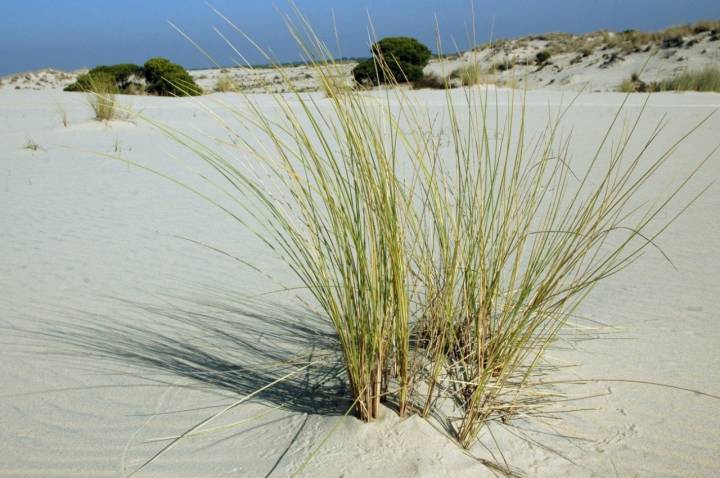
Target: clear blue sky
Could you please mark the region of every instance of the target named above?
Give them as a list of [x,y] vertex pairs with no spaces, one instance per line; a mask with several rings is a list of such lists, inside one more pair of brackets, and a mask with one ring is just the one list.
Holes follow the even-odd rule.
[[[141,63],[152,56],[164,56],[189,68],[208,67],[210,62],[167,24],[168,19],[175,23],[206,49],[222,64],[234,65],[233,53],[212,30],[213,25],[221,28],[253,62],[260,62],[260,56],[251,54],[253,49],[219,19],[202,0],[0,0],[0,75],[46,67],[69,69],[124,62]],[[602,29],[621,30],[630,28],[652,30],[703,19],[720,18],[720,0],[475,0],[476,20],[479,41],[489,40],[494,18],[494,37],[498,38],[553,31],[584,32]],[[296,0],[297,5],[309,18],[323,39],[334,46],[331,11],[335,11],[343,56],[368,56],[367,11],[369,11],[379,37],[399,35],[414,36],[430,46],[434,45],[434,13],[438,16],[446,51],[453,50],[452,39],[463,49],[468,45],[468,30],[471,24],[470,0]],[[280,61],[298,60],[297,49],[282,25],[276,9],[290,10],[286,0],[212,0],[212,4],[228,16],[262,45],[271,48]]]

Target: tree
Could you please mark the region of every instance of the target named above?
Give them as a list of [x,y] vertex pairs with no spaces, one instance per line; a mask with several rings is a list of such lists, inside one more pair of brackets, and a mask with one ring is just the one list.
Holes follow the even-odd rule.
[[353,70],[353,75],[356,81],[361,84],[400,83],[416,81],[421,79],[423,75],[423,69],[428,62],[431,56],[430,50],[416,39],[408,37],[387,37],[373,44],[371,50],[373,57],[359,62]]
[[144,74],[147,84],[146,91],[151,94],[155,94],[161,96],[194,96],[202,94],[202,90],[194,81],[188,72],[180,65],[171,62],[167,59],[158,57],[149,60],[144,64],[143,69]]

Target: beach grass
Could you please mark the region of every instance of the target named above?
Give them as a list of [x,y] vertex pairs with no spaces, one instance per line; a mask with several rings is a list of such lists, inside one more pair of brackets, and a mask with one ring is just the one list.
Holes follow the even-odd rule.
[[[255,96],[241,93],[242,107],[218,103],[247,132],[214,114],[223,127],[234,133],[236,153],[231,155],[187,133],[155,124],[218,174],[216,182],[203,178],[233,204],[226,207],[201,191],[186,187],[225,211],[284,260],[336,331],[355,414],[363,421],[378,419],[381,401],[393,405],[399,414],[445,414],[448,402],[460,415],[449,418],[453,435],[461,446],[470,448],[489,418],[508,418],[536,399],[533,389],[546,355],[571,315],[598,283],[607,280],[637,259],[694,199],[672,213],[666,211],[709,156],[699,159],[679,185],[656,194],[656,200],[638,208],[634,198],[653,186],[652,180],[676,149],[704,120],[652,158],[645,157],[666,123],[658,123],[641,151],[632,153],[630,146],[643,119],[646,102],[625,133],[620,126],[626,98],[609,126],[598,134],[596,149],[585,170],[576,171],[570,162],[570,137],[562,133],[563,119],[572,102],[549,114],[540,136],[531,136],[527,128],[524,94],[516,91],[500,92],[473,84],[460,90],[445,89],[441,118],[430,114],[415,94],[392,83],[374,92],[328,88],[324,99],[298,91],[278,63],[229,19],[215,12],[264,56],[291,93],[272,95],[272,112]],[[288,28],[321,84],[333,85],[337,64],[299,11],[296,19],[285,18]],[[378,68],[390,72],[389,60],[376,55]]]
[[698,70],[691,70],[684,72],[673,78],[658,83],[658,90],[663,91],[689,91],[712,92],[720,92],[720,68],[716,65],[708,65],[703,68]]
[[463,86],[470,86],[489,83],[492,83],[492,76],[483,70],[477,62],[472,63],[461,67],[451,73],[451,77],[460,79]]
[[90,88],[86,96],[88,103],[92,109],[94,114],[94,118],[98,121],[109,121],[117,118],[118,114],[117,101],[117,96],[118,91],[116,85],[105,78],[95,78],[89,77]]
[[216,81],[214,89],[215,92],[234,92],[238,90],[236,82],[228,75],[221,75]]

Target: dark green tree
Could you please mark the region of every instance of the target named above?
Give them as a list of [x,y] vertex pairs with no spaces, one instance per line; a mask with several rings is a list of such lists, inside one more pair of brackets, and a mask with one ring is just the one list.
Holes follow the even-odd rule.
[[146,91],[151,94],[155,94],[161,96],[194,96],[202,94],[202,90],[195,82],[188,72],[180,65],[171,62],[167,59],[158,57],[148,60],[143,67],[143,71],[147,84]]
[[400,83],[417,81],[423,78],[423,69],[428,62],[431,56],[430,50],[416,39],[408,37],[387,37],[373,44],[371,48],[373,58],[361,61],[353,70],[353,76],[358,83],[375,85],[381,83],[395,82]]

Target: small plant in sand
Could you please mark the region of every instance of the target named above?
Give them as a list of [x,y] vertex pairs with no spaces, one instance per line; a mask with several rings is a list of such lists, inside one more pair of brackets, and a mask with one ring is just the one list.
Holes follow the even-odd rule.
[[238,90],[238,87],[233,78],[226,74],[219,77],[218,78],[215,84],[214,91],[216,92],[220,92],[224,93],[229,92],[234,92]]
[[57,105],[57,112],[64,127],[68,127],[69,125],[69,121],[67,111],[65,107],[62,104],[58,102]]
[[96,121],[109,121],[116,118],[118,114],[117,105],[117,96],[118,90],[113,80],[106,76],[100,76],[96,78],[88,76],[89,88],[86,94],[88,102],[94,113]]
[[478,63],[473,62],[473,63],[459,68],[451,73],[451,77],[460,79],[463,86],[469,86],[492,82],[492,77],[488,73],[484,71]]

